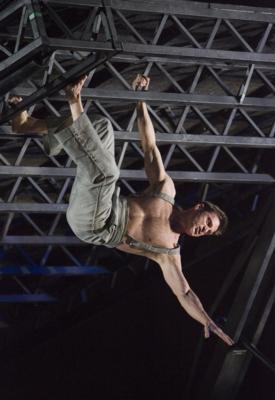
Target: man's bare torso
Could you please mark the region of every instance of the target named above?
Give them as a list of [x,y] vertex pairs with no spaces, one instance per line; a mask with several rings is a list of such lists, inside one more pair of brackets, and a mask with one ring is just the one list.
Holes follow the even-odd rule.
[[[166,201],[160,198],[152,196],[152,192],[161,191],[174,197],[174,188],[170,183],[164,182],[157,187],[151,188],[149,187],[144,194],[137,197],[129,197],[128,199],[129,213],[126,234],[138,241],[161,247],[172,248],[176,247],[179,239],[179,234],[173,231],[171,225],[171,219],[173,211],[173,205]],[[145,254],[143,250],[133,249],[126,243],[127,237],[125,237],[123,241],[124,243],[118,246],[118,249],[136,254]]]

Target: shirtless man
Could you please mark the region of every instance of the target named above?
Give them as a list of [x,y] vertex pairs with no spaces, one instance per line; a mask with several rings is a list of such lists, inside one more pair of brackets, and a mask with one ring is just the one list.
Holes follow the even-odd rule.
[[[119,171],[114,159],[114,137],[111,123],[108,119],[100,117],[92,123],[84,112],[81,99],[81,90],[86,78],[82,77],[76,82],[67,86],[65,91],[71,112],[71,118],[52,120],[40,120],[30,117],[26,111],[19,113],[12,121],[13,132],[41,133],[48,153],[55,155],[63,148],[77,165],[76,177],[72,188],[68,209],[66,215],[70,227],[79,238],[89,243],[114,247],[125,252],[141,255],[153,260],[160,266],[165,280],[186,312],[203,326],[206,339],[212,332],[229,345],[235,343],[211,319],[204,309],[199,299],[190,287],[183,273],[178,242],[181,233],[196,237],[207,235],[216,235],[222,233],[227,222],[225,214],[217,207],[209,203],[199,203],[190,209],[184,210],[174,205],[175,185],[165,170],[156,142],[154,129],[145,102],[139,102],[137,108],[138,126],[144,157],[145,169],[149,182],[149,188],[139,196],[121,197],[116,183],[119,177]],[[149,85],[149,78],[139,74],[133,83],[134,90],[146,90]],[[21,98],[11,97],[10,104],[17,103]]]

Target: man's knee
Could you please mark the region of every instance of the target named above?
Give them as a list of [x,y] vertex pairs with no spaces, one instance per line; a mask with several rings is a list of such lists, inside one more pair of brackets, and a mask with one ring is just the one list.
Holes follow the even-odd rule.
[[107,182],[107,183],[111,183],[115,182],[119,179],[120,173],[119,169],[115,161],[116,160],[110,160],[110,162],[106,168],[104,172],[105,172],[105,177],[104,177]]
[[108,129],[113,130],[112,124],[110,120],[109,118],[108,120],[108,118],[104,116],[100,116],[100,118],[99,118],[95,121],[95,125],[96,124],[100,125],[106,128],[110,128]]
[[93,124],[102,142],[103,142],[105,147],[111,149],[109,150],[113,151],[114,141],[114,134],[113,127],[111,122],[108,118],[104,117],[100,117],[100,118],[94,121]]
[[66,218],[69,225],[71,229],[77,237],[78,235],[76,227],[76,219],[72,208],[69,203],[69,205],[66,211]]

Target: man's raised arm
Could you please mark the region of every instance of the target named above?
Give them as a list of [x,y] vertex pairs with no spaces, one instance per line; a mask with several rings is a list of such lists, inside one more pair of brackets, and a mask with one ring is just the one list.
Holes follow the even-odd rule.
[[210,331],[220,337],[226,344],[230,345],[234,344],[233,340],[220,329],[211,319],[204,309],[199,299],[191,289],[181,270],[181,260],[180,255],[174,256],[161,256],[158,262],[162,271],[165,280],[170,287],[184,309],[190,316],[199,322],[204,326],[204,334],[207,339]]
[[[156,140],[155,131],[145,102],[141,101],[137,105],[137,116],[138,128],[140,136],[141,143],[144,154],[144,159],[145,171],[149,181],[150,185],[158,184],[158,183],[166,181],[171,181],[171,190],[174,191],[174,186],[172,181],[170,177],[166,173],[160,152],[156,144]],[[149,86],[150,78],[139,74],[132,84],[135,90],[147,90],[148,86]],[[168,193],[172,195],[174,193]]]

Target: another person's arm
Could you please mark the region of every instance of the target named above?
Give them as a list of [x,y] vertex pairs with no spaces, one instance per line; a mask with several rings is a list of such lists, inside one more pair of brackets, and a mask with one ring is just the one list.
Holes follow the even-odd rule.
[[180,255],[176,256],[168,256],[161,256],[158,262],[162,271],[165,280],[170,287],[177,298],[181,305],[188,314],[204,326],[204,334],[207,339],[209,336],[210,332],[212,332],[222,339],[226,344],[230,345],[234,344],[233,340],[218,327],[209,316],[204,309],[199,299],[191,289],[181,270],[181,260]]

